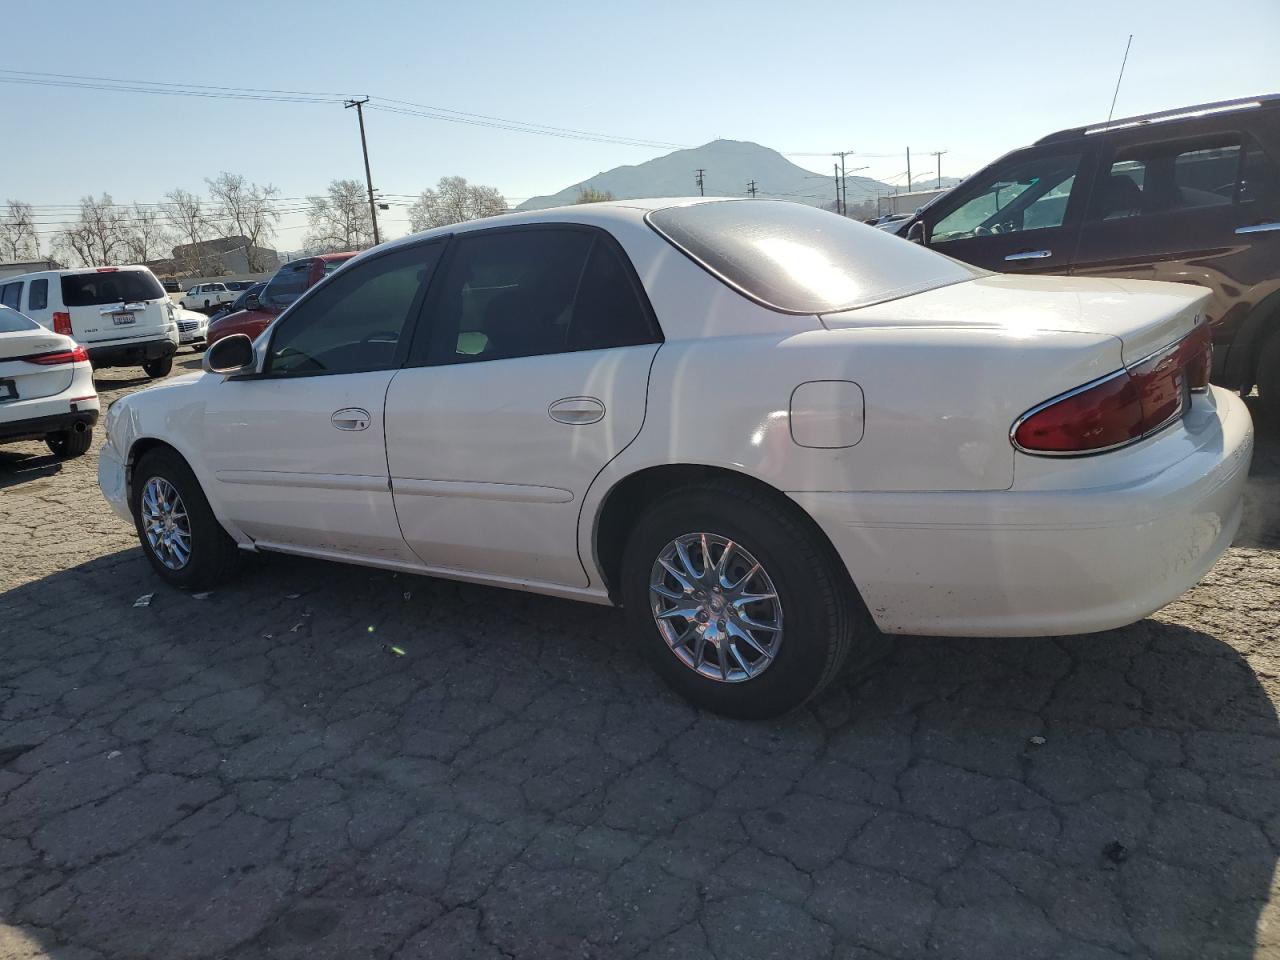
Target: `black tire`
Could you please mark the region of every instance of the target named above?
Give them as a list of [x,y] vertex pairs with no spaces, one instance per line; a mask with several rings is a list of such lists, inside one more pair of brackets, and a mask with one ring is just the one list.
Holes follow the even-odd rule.
[[1262,410],[1273,430],[1280,427],[1280,331],[1272,335],[1265,344],[1259,358],[1256,376],[1256,381]]
[[47,435],[45,439],[46,444],[53,455],[60,459],[69,459],[81,456],[89,450],[93,437],[92,427],[80,432],[72,430],[61,431]]
[[[838,674],[852,647],[856,612],[862,608],[852,583],[833,549],[797,509],[779,498],[732,481],[714,481],[682,489],[649,506],[634,524],[623,555],[620,592],[631,631],[660,676],[678,693],[695,705],[725,715],[747,719],[766,719],[790,712],[813,698]],[[757,675],[733,683],[706,677],[677,657],[656,625],[649,588],[651,574],[661,552],[678,537],[695,532],[713,533],[732,541],[758,560],[772,581],[781,605],[783,634],[773,658]]]
[[[184,460],[170,449],[155,449],[145,454],[133,469],[130,484],[130,505],[142,550],[158,575],[172,586],[195,589],[207,589],[230,579],[238,570],[244,556],[216,519],[196,478]],[[152,477],[162,478],[175,488],[185,508],[190,528],[190,554],[184,565],[177,570],[166,565],[148,541],[143,528],[141,503],[143,492]]]
[[142,365],[144,371],[151,379],[159,379],[167,376],[171,371],[173,363],[173,356],[168,356],[144,362]]

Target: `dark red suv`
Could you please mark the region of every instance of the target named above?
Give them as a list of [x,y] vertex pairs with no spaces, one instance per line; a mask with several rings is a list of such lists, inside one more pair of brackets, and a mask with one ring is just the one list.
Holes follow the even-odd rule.
[[961,260],[996,271],[1164,280],[1199,284],[1213,291],[1206,313],[1215,336],[1214,381],[1246,392],[1257,384],[1267,413],[1280,421],[1280,94],[1191,107],[1057,132],[998,160],[919,212],[902,235]]
[[284,309],[300,297],[305,291],[338,268],[345,261],[355,256],[355,251],[317,255],[293,261],[281,267],[258,296],[248,298],[245,309],[230,314],[210,323],[207,332],[207,345],[211,346],[218,340],[235,333],[244,333],[252,339],[257,337]]

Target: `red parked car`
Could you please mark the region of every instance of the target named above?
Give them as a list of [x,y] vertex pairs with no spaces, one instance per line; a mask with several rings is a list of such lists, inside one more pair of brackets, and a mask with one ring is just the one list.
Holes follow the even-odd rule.
[[355,251],[317,255],[293,261],[281,267],[257,297],[250,296],[246,302],[246,308],[210,323],[207,332],[207,346],[211,346],[220,339],[232,334],[243,333],[254,339],[281,313],[309,288],[334,271],[345,261],[355,256]]

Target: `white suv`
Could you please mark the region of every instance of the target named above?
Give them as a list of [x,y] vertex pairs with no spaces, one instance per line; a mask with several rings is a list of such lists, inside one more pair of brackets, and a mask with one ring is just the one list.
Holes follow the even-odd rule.
[[71,338],[85,347],[94,368],[140,364],[151,378],[165,377],[170,371],[179,336],[174,307],[158,281],[147,267],[136,265],[45,271],[6,278],[0,285],[0,303],[21,312],[48,329]]

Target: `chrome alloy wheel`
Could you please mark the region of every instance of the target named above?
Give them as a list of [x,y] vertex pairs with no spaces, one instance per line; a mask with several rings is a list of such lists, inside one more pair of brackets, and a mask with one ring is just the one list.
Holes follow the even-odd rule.
[[178,571],[187,565],[191,554],[191,532],[190,521],[184,504],[176,488],[168,480],[154,475],[145,483],[141,498],[142,526],[148,543],[157,559],[168,569]]
[[783,638],[783,615],[776,589],[766,570],[751,554],[730,539],[711,533],[699,532],[680,536],[663,547],[651,569],[649,595],[656,626],[673,653],[689,668],[710,679],[725,682],[741,682],[758,676],[775,660]]

